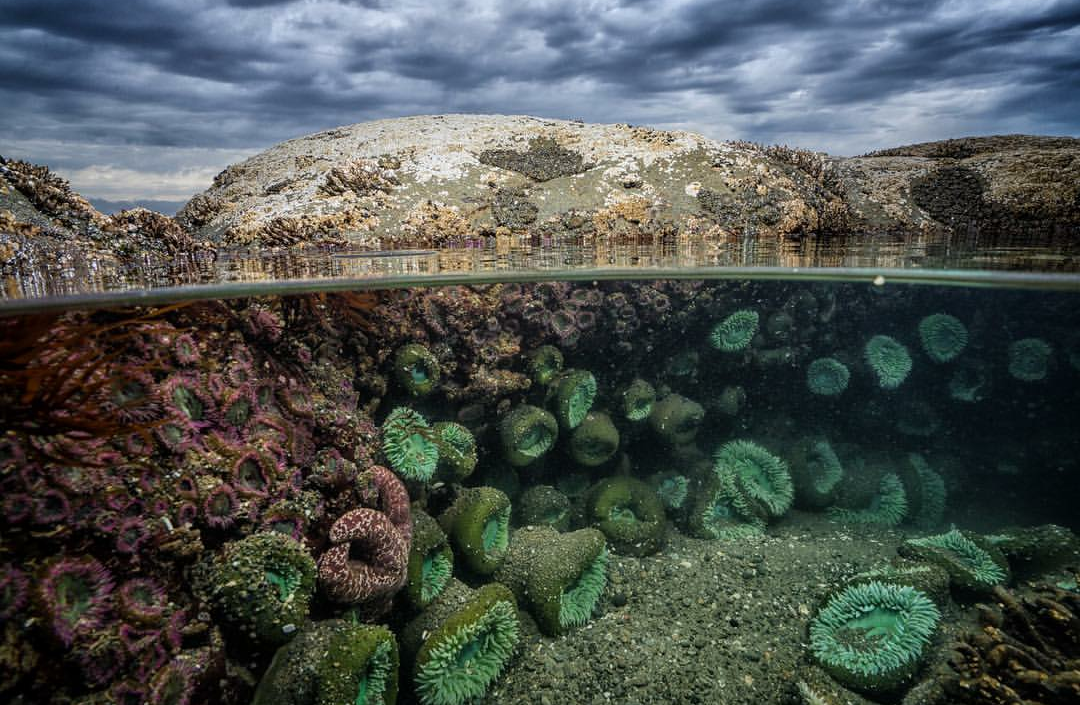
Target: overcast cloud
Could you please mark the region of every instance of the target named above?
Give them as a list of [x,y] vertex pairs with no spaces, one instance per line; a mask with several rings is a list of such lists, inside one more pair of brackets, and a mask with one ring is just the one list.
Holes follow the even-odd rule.
[[507,113],[696,130],[713,138],[785,143],[843,155],[907,143],[986,133],[1080,134],[1080,1],[796,0],[600,0],[587,2],[452,0],[3,0],[0,12],[0,154],[49,164],[84,194],[99,199],[187,200],[225,166],[283,140],[339,125],[403,115],[457,112]]

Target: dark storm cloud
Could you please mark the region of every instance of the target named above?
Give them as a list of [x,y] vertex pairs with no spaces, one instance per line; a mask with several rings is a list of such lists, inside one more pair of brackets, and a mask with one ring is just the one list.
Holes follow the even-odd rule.
[[[1077,134],[1080,116],[1080,2],[801,0],[595,0],[591,2],[466,0],[129,0],[5,0],[0,24],[0,154],[22,153],[30,143],[72,170],[144,170],[156,163],[174,172],[183,169],[183,154],[195,155],[183,183],[225,164],[211,162],[335,125],[406,114],[463,111],[517,113],[612,122],[633,122],[700,130],[715,137],[794,143],[851,154],[891,144],[983,132],[1049,132]],[[137,147],[138,157],[125,157],[121,146]]]

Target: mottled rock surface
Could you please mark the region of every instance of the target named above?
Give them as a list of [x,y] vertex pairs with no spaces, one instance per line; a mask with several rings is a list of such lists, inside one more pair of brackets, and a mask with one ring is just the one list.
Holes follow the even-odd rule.
[[782,238],[813,234],[976,232],[1080,234],[1080,140],[1066,137],[1000,136],[959,139],[901,147],[852,158],[837,158],[800,149],[711,140],[697,134],[623,125],[595,125],[522,116],[446,115],[399,118],[346,126],[284,142],[221,172],[206,191],[193,197],[173,219],[137,209],[109,217],[99,213],[46,168],[9,160],[0,162],[0,229],[4,260],[60,248],[124,261],[135,256],[172,257],[202,248],[269,248],[322,245],[385,249],[460,246],[480,238],[526,236],[539,243],[552,236],[580,237],[582,241],[707,240],[745,233]]

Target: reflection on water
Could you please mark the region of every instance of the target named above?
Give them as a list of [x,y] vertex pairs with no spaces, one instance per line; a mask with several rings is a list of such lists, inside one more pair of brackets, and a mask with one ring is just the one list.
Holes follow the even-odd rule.
[[[6,276],[0,298],[0,312],[47,307],[177,299],[458,282],[475,282],[556,278],[589,279],[668,277],[752,277],[872,278],[881,270],[902,270],[901,279],[1075,288],[1080,265],[1080,246],[1075,239],[1049,232],[1044,239],[979,234],[907,234],[899,235],[863,235],[840,238],[760,239],[745,236],[720,239],[680,238],[623,241],[583,241],[580,237],[540,238],[525,236],[492,237],[451,243],[441,250],[360,251],[344,250],[300,250],[261,252],[225,252],[164,262],[148,260],[127,264],[89,259]],[[971,276],[975,271],[1024,273],[1021,277]]]

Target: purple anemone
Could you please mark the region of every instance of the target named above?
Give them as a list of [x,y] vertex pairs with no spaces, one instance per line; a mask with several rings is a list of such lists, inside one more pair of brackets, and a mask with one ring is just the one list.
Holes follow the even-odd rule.
[[29,595],[29,581],[26,574],[9,563],[0,567],[0,624],[17,616],[27,603]]
[[203,504],[204,517],[207,525],[212,528],[225,529],[230,528],[235,522],[240,510],[239,501],[235,490],[228,483],[223,483],[212,490],[207,496]]
[[38,584],[40,602],[48,616],[55,635],[65,646],[71,646],[77,636],[97,630],[102,624],[107,613],[113,586],[111,575],[103,565],[92,557],[87,556],[79,558],[65,558],[55,561],[47,568]]

